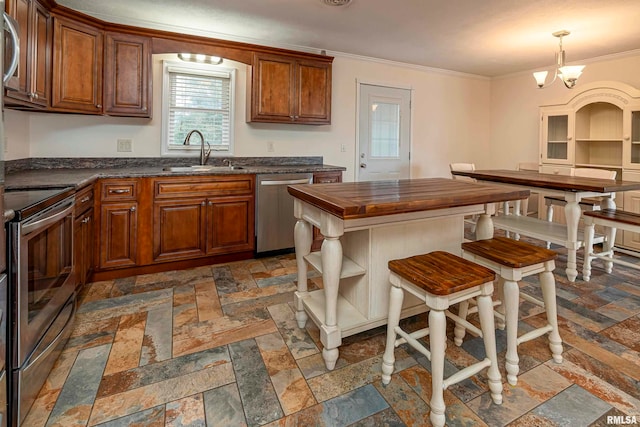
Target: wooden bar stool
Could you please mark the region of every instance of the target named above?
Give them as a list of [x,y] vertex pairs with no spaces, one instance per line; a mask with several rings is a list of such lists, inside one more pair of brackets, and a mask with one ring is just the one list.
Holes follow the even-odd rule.
[[[518,345],[548,333],[549,345],[555,363],[562,363],[562,341],[558,332],[555,281],[554,275],[556,252],[524,242],[501,237],[462,243],[463,258],[467,259],[489,268],[498,274],[503,303],[499,311],[506,325],[507,337],[506,366],[508,384],[516,385],[519,368]],[[518,337],[518,315],[520,298],[545,308],[548,325],[533,330]],[[520,295],[518,282],[524,278],[538,273],[544,303],[526,294]],[[457,323],[454,332],[456,345],[461,345],[465,332],[465,325]],[[469,312],[467,300],[460,305],[459,316],[465,319]]]
[[[391,289],[390,293],[387,338],[382,367],[382,383],[387,385],[390,381],[395,361],[394,350],[397,345],[407,343],[431,360],[432,390],[430,419],[434,426],[443,426],[445,422],[445,407],[443,393],[446,388],[476,374],[487,367],[491,397],[496,404],[502,404],[502,386],[501,377],[497,364],[497,358],[492,300],[494,272],[486,268],[447,252],[438,251],[402,259],[389,261]],[[486,358],[444,379],[444,363],[446,344],[446,315],[484,337]],[[428,320],[428,327],[408,334],[398,326],[405,291],[423,300],[430,309]],[[449,306],[476,297],[480,316],[481,330],[448,311]],[[430,352],[417,339],[429,335]],[[397,334],[403,338],[396,339]]]

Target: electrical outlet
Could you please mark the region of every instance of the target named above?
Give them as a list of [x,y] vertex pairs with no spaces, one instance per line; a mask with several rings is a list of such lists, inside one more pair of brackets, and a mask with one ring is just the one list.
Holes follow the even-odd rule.
[[270,152],[274,152],[275,150],[275,145],[273,141],[268,141],[267,144],[267,151]]
[[132,145],[133,143],[132,139],[118,139],[117,142],[117,151],[120,152],[132,152]]

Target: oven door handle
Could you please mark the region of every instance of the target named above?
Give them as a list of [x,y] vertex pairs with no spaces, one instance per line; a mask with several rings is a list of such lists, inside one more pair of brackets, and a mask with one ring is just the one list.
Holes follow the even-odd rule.
[[56,222],[70,214],[74,208],[74,204],[72,200],[71,203],[68,207],[61,211],[42,219],[35,221],[31,223],[23,223],[21,229],[22,230],[21,234],[25,235],[30,233],[37,229],[44,228],[49,225]]

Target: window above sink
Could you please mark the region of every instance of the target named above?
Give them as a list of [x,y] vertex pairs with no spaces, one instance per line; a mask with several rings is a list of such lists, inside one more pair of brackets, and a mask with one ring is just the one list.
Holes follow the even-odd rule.
[[203,134],[206,144],[210,144],[212,156],[233,155],[234,140],[233,135],[235,88],[235,69],[205,64],[186,62],[163,61],[162,121],[162,156],[197,156],[201,150],[199,138],[191,138],[190,144],[185,145],[185,138],[190,131],[197,130]]

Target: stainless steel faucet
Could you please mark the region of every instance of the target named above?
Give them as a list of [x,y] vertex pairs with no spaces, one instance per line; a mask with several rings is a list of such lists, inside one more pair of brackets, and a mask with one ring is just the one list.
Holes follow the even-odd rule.
[[[209,143],[205,141],[203,134],[197,130],[191,130],[186,136],[183,145],[190,145],[190,140],[191,136],[195,133],[200,136],[201,140],[201,144],[200,145],[201,149],[200,158],[200,165],[205,165],[209,158],[211,151],[211,147]],[[205,152],[205,143],[209,147]]]

